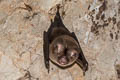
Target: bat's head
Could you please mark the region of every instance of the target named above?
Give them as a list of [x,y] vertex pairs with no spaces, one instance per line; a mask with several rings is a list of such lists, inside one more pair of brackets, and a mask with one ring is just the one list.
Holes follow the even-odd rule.
[[78,59],[80,51],[79,52],[79,48],[77,42],[71,37],[69,38],[68,36],[62,37],[62,36],[57,38],[51,43],[50,50],[50,57],[51,61],[55,63],[59,66],[62,67],[66,67],[71,65]]

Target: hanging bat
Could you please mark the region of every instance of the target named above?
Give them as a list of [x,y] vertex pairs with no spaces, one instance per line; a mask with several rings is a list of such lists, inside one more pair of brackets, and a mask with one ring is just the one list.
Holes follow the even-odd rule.
[[45,65],[48,70],[49,73],[50,64],[49,66],[49,61],[53,62],[53,63],[62,68],[66,68],[71,66],[75,63],[76,63],[82,68],[84,72],[88,69],[88,63],[86,59],[85,58],[80,46],[78,41],[76,37],[74,32],[70,32],[65,26],[62,21],[61,17],[60,16],[59,10],[59,6],[57,6],[57,10],[56,15],[53,22],[51,19],[51,23],[50,27],[47,32],[45,30],[44,33],[44,42],[43,46],[44,52],[44,57]]

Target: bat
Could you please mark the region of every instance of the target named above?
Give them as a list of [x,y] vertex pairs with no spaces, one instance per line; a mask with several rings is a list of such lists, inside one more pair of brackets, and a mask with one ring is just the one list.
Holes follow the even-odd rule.
[[54,18],[54,21],[51,20],[51,24],[48,30],[49,31],[44,31],[44,35],[43,39],[44,41],[43,45],[44,57],[45,66],[48,70],[48,74],[49,72],[50,66],[49,61],[50,61],[59,67],[64,69],[71,66],[76,63],[81,67],[84,72],[88,70],[88,63],[84,55],[77,38],[74,32],[70,32],[65,26],[62,21],[59,11],[60,6],[57,6],[57,10],[56,14]]

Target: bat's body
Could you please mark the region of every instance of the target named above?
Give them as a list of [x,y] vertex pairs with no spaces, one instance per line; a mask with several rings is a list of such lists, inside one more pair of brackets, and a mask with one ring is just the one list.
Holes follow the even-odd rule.
[[44,56],[46,68],[49,70],[49,60],[50,60],[54,63],[58,65],[59,67],[64,68],[68,67],[75,63],[75,62],[79,64],[81,68],[85,71],[88,69],[88,63],[85,58],[81,49],[78,41],[73,31],[72,34],[65,26],[62,21],[60,17],[59,11],[59,7],[56,14],[56,15],[54,19],[54,22],[51,21],[51,25],[47,32],[44,32]]

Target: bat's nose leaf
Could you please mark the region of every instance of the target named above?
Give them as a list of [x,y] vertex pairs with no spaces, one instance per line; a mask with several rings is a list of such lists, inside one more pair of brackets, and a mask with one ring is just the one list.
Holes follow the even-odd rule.
[[63,57],[59,59],[59,63],[63,65],[67,64],[68,62],[66,57],[64,55]]

